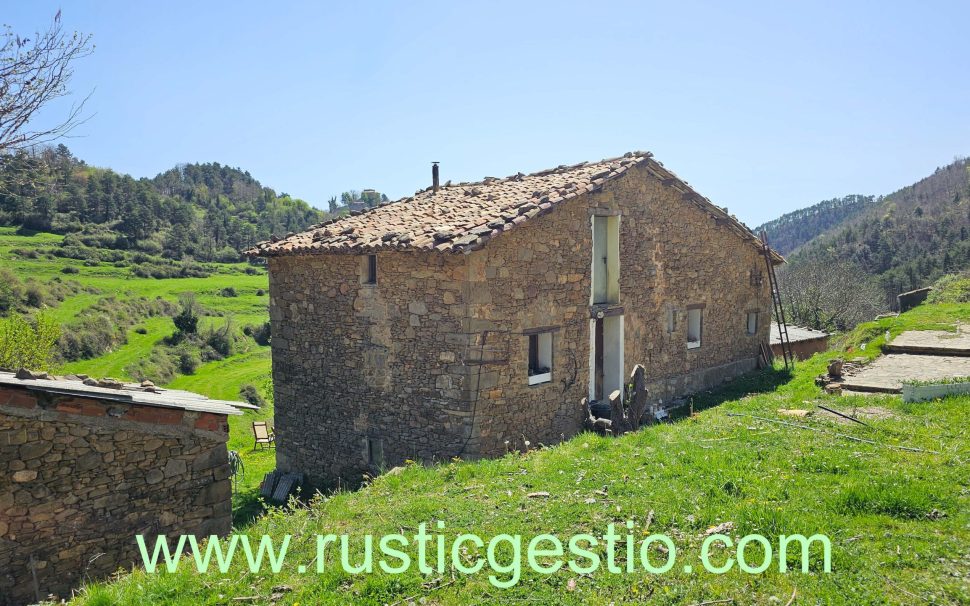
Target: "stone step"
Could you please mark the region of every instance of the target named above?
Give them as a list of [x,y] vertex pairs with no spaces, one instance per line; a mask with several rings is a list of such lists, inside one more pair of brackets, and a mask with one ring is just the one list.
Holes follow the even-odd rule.
[[911,345],[890,343],[883,348],[886,353],[921,355],[954,356],[970,356],[970,347],[935,346],[931,345]]

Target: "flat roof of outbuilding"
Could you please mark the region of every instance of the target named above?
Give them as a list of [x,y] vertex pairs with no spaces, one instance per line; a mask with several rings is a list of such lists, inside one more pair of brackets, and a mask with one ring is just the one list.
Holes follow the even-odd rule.
[[[787,329],[790,342],[797,342],[810,341],[830,337],[829,333],[799,326],[788,325]],[[776,322],[772,322],[771,329],[771,344],[776,344],[781,342],[779,326]]]
[[162,388],[154,386],[144,387],[138,384],[121,383],[121,387],[107,387],[84,384],[83,380],[73,375],[67,377],[31,378],[17,378],[16,373],[0,371],[0,386],[9,386],[53,394],[87,397],[124,403],[227,415],[242,415],[242,409],[257,410],[258,407],[245,402],[217,400],[192,392]]

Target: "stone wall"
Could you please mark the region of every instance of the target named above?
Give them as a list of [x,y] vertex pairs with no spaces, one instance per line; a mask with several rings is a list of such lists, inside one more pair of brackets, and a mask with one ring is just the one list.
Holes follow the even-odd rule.
[[932,287],[926,287],[907,292],[897,295],[897,298],[899,313],[905,312],[923,303],[928,297],[929,293],[933,290]]
[[463,256],[426,253],[378,254],[377,284],[365,284],[366,257],[343,255],[270,258],[270,281],[274,390],[275,401],[284,403],[274,411],[278,468],[308,473],[310,484],[324,485],[339,477],[354,483],[383,466],[410,459],[427,461],[459,455],[470,432],[471,415],[464,377],[466,354],[464,295],[466,261]]
[[[805,360],[811,357],[816,353],[828,350],[829,346],[829,336],[824,336],[815,339],[795,341],[790,342],[792,355],[798,360]],[[781,343],[776,343],[771,345],[771,350],[774,356],[782,359],[783,355]]]
[[43,598],[50,594],[65,598],[82,580],[103,578],[120,568],[141,564],[134,535],[145,534],[151,542],[156,534],[226,534],[231,528],[231,492],[226,445],[228,427],[224,415],[56,395],[16,388],[0,388],[0,605],[35,602],[35,588]]
[[[646,367],[649,391],[657,407],[666,406],[674,398],[706,389],[756,367],[760,344],[769,340],[770,304],[765,261],[760,251],[691,203],[682,200],[679,192],[664,186],[638,166],[621,178],[607,183],[602,191],[570,200],[553,213],[535,218],[521,228],[510,231],[470,257],[469,282],[488,284],[489,298],[469,302],[469,313],[490,329],[507,329],[507,343],[497,348],[509,351],[507,363],[483,366],[479,424],[480,455],[504,453],[506,439],[516,448],[528,439],[532,444],[555,442],[580,430],[583,416],[578,402],[589,393],[590,371],[591,214],[620,215],[619,302],[613,308],[622,308],[625,378],[638,362]],[[537,328],[554,328],[552,382],[528,386],[528,338],[524,333]],[[703,334],[700,348],[686,348],[687,307],[703,306]],[[754,335],[747,334],[747,312],[759,311],[758,329]],[[667,332],[668,310],[673,314],[673,331]]]
[[[497,455],[525,444],[554,443],[581,430],[584,415],[578,402],[588,393],[590,377],[592,214],[620,215],[620,312],[623,316],[625,377],[636,363],[645,365],[656,405],[711,386],[755,367],[760,343],[768,340],[770,301],[764,259],[758,249],[637,166],[599,191],[567,201],[554,212],[533,219],[470,254],[398,252],[378,253],[378,285],[363,284],[366,257],[336,254],[269,258],[278,467],[308,473],[312,484],[351,480],[410,459],[427,461]],[[528,331],[553,330],[552,381],[528,386]],[[686,349],[687,306],[703,306],[703,340],[700,348]],[[747,335],[747,312],[760,312],[757,332]],[[668,314],[675,319],[668,332]]]

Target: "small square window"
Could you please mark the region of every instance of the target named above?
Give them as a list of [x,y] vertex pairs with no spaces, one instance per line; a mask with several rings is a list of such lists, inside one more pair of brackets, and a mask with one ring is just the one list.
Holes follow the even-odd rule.
[[699,307],[688,308],[687,315],[687,349],[700,348],[702,339],[702,315],[703,309]]
[[377,284],[377,255],[368,255],[366,265],[366,279],[365,283],[375,285]]
[[551,381],[552,354],[552,332],[543,332],[529,335],[528,380],[529,385],[534,385]]
[[758,330],[759,314],[758,312],[747,312],[747,335],[753,335],[757,334]]

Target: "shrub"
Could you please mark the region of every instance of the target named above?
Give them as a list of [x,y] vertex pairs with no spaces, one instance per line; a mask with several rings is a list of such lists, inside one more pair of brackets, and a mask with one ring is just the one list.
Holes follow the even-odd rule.
[[182,263],[182,265],[178,272],[178,277],[198,277],[203,278],[212,275],[212,271],[208,270],[206,267],[194,262],[187,261]]
[[934,283],[933,288],[927,299],[929,303],[963,303],[970,302],[970,275],[965,274],[952,274],[944,276]]
[[4,269],[0,269],[0,314],[5,314],[14,309],[19,305],[23,295],[23,288],[19,279],[11,271]]
[[31,307],[38,308],[42,307],[47,298],[47,294],[43,287],[36,283],[31,282],[26,286],[24,298],[26,304]]
[[0,321],[0,368],[16,369],[22,367],[34,370],[47,370],[52,368],[56,344],[60,336],[60,326],[47,313],[39,313],[32,322],[18,315]]
[[196,353],[186,348],[183,348],[177,352],[177,359],[179,372],[186,375],[194,374],[200,364],[200,360]]
[[80,271],[77,267],[73,266],[66,266],[61,269],[61,273],[68,274],[76,274],[80,273]]
[[40,256],[36,249],[13,248],[15,249],[11,249],[10,253],[19,257],[29,259],[36,259]]
[[137,334],[144,335],[148,333],[148,332],[147,328],[141,326],[134,329]]
[[245,384],[240,387],[239,392],[244,401],[256,406],[262,407],[266,404],[265,400],[255,386],[251,384]]
[[205,343],[223,357],[231,355],[233,350],[234,332],[231,317],[226,319],[224,325],[220,328],[210,328],[204,337]]
[[184,293],[180,298],[181,310],[179,314],[173,317],[173,322],[178,333],[187,334],[197,334],[199,315],[199,309],[193,293]]
[[241,256],[239,252],[230,247],[225,247],[212,253],[212,260],[221,263],[235,263],[240,261]]
[[151,255],[157,255],[161,254],[163,250],[163,246],[155,240],[140,240],[135,243],[135,248]]
[[125,368],[125,372],[134,379],[138,381],[151,380],[158,384],[164,384],[169,382],[175,378],[177,370],[173,362],[172,358],[159,348],[154,348],[148,358],[143,358]]
[[52,252],[55,256],[80,260],[99,259],[98,251],[92,248],[80,246],[71,246],[65,245],[58,248],[53,249]]
[[258,289],[256,292],[256,296],[262,296],[266,295],[266,291],[263,289]]
[[247,325],[243,330],[244,334],[253,338],[256,343],[263,346],[270,345],[271,341],[271,323],[268,321],[260,325]]
[[220,296],[229,298],[233,298],[239,295],[234,287],[230,286],[222,289],[219,292]]

